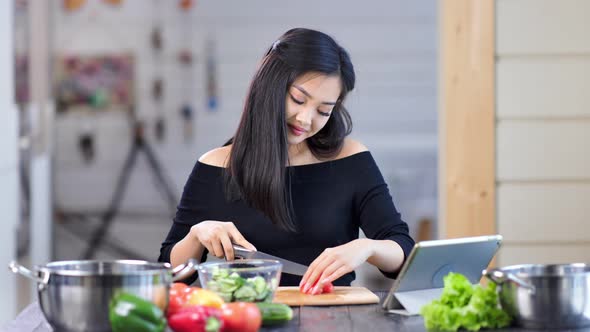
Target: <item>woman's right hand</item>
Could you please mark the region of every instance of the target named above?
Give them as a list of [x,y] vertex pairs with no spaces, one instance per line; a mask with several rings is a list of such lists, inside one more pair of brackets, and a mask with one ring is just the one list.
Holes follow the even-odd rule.
[[225,222],[210,220],[206,220],[192,226],[190,230],[191,235],[195,238],[212,254],[219,258],[225,257],[228,260],[234,260],[234,252],[232,244],[237,244],[251,250],[256,250],[256,248],[243,237],[236,227],[233,222]]

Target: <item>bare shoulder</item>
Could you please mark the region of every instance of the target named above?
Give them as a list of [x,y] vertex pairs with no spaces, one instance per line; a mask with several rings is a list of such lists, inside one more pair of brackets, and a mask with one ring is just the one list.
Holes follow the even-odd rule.
[[204,154],[199,158],[199,162],[210,165],[218,167],[225,167],[227,163],[231,149],[231,144],[230,146],[226,146],[214,149],[209,151]]
[[339,154],[337,158],[338,159],[345,158],[350,156],[361,152],[368,151],[368,149],[365,145],[358,141],[351,138],[345,138],[345,140],[342,149]]

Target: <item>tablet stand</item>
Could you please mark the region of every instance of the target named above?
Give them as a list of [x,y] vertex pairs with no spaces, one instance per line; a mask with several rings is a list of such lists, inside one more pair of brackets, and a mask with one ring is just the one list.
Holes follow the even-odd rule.
[[434,300],[439,299],[444,288],[432,288],[430,289],[416,290],[410,291],[394,292],[387,306],[388,312],[404,315],[418,315],[423,306],[428,304]]

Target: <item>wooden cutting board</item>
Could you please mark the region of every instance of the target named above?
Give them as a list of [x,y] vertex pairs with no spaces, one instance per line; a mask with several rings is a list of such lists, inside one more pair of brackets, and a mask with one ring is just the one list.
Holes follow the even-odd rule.
[[370,304],[379,303],[379,297],[364,287],[356,287],[336,286],[333,293],[314,295],[309,295],[301,293],[298,287],[278,287],[274,297],[273,302],[286,304],[290,306],[324,306],[339,305],[362,304]]

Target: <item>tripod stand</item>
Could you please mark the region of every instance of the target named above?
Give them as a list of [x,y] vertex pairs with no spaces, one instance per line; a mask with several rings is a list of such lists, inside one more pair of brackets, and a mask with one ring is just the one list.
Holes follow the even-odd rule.
[[144,152],[147,158],[148,163],[152,170],[158,183],[164,189],[166,198],[172,209],[176,206],[177,200],[174,193],[163,174],[163,171],[150,146],[144,138],[144,125],[140,122],[135,120],[133,131],[133,142],[125,163],[119,176],[114,194],[109,205],[108,209],[102,217],[100,225],[95,231],[83,256],[84,259],[91,259],[94,255],[97,249],[104,240],[106,234],[119,210],[120,203],[129,179],[129,176],[137,156],[140,151]]

